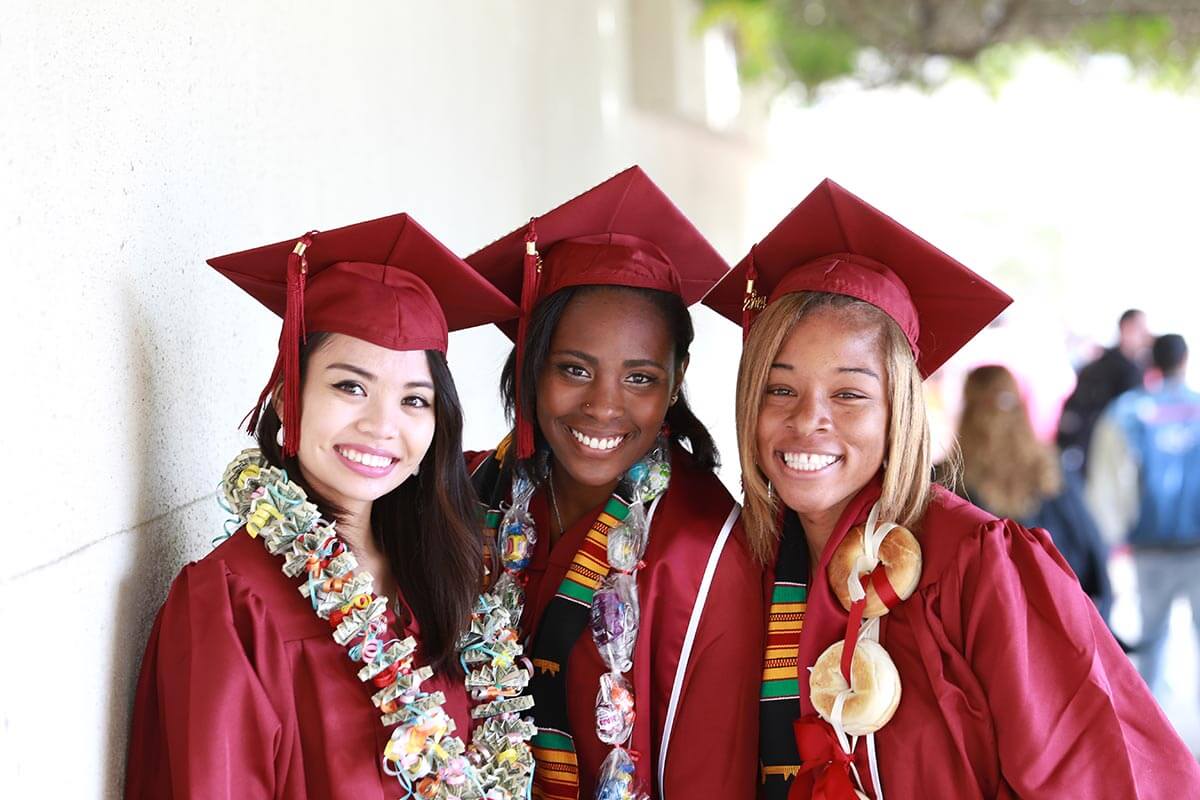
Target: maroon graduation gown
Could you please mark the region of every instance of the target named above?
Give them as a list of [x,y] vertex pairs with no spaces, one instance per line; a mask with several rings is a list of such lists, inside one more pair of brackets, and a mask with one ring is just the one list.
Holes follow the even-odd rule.
[[[936,485],[931,505],[915,532],[922,546],[923,571],[916,593],[882,619],[880,640],[898,668],[903,690],[895,717],[875,735],[884,798],[1174,798],[1200,795],[1200,770],[1046,534],[988,514]],[[821,555],[810,589],[798,660],[802,713],[812,713],[807,672],[827,646],[843,637],[847,616],[828,585],[825,565],[850,526],[864,521],[880,490],[874,482],[852,500]],[[859,773],[870,782],[864,738],[855,752]]]
[[[671,482],[654,512],[643,568],[637,574],[641,621],[631,672],[638,712],[631,745],[640,755],[638,771],[650,784],[652,798],[683,800],[708,797],[735,800],[753,797],[757,754],[757,704],[763,647],[763,629],[746,621],[762,617],[761,570],[749,552],[734,500],[713,473],[695,468],[686,452],[674,449]],[[593,797],[597,773],[610,748],[595,736],[595,701],[604,664],[586,627],[572,650],[567,669],[567,704],[579,764],[581,800]],[[524,632],[530,638],[601,507],[587,514],[550,548],[551,511],[541,490],[530,505],[540,537],[529,569]],[[474,468],[486,454],[468,454],[469,468]],[[703,584],[711,560],[713,569],[704,594]]]
[[[390,736],[370,698],[376,687],[358,680],[356,666],[333,638],[328,622],[317,617],[309,601],[298,593],[299,581],[281,573],[282,559],[267,552],[261,539],[252,539],[243,529],[201,560],[186,566],[175,580],[151,632],[142,665],[135,702],[126,776],[126,798],[189,798],[255,800],[259,798],[339,798],[369,800],[401,797],[401,786],[381,769],[381,757]],[[460,739],[469,737],[468,699],[461,679],[449,679],[437,672],[424,688],[443,691]]]

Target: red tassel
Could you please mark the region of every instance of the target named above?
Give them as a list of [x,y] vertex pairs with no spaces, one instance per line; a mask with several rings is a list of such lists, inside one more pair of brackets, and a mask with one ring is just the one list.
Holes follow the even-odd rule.
[[255,405],[242,421],[242,427],[251,435],[255,434],[261,415],[263,407],[274,388],[282,377],[282,352],[278,356],[270,377],[263,389]]
[[534,452],[534,438],[533,425],[523,412],[523,400],[521,388],[524,371],[525,343],[529,318],[536,302],[538,283],[540,272],[540,259],[537,250],[537,239],[535,219],[531,218],[525,237],[526,249],[523,265],[523,276],[520,307],[521,313],[518,325],[515,392],[517,458],[522,459],[530,458]]
[[283,450],[286,457],[294,456],[298,451],[300,428],[300,371],[299,356],[301,344],[306,338],[304,315],[304,296],[308,266],[305,251],[312,244],[313,231],[300,239],[288,258],[287,273],[287,300],[280,346],[280,359],[282,363],[283,393],[283,408],[282,421],[285,433]]
[[756,311],[762,310],[765,306],[765,298],[755,292],[755,282],[757,278],[757,272],[754,254],[754,247],[752,247],[749,258],[749,263],[746,276],[746,288],[743,302],[742,331],[744,344],[748,337],[750,328]]

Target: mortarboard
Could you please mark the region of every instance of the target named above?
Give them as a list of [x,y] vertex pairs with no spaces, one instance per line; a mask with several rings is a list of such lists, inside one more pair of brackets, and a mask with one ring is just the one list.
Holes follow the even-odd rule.
[[517,315],[517,307],[405,213],[322,232],[311,232],[300,238],[210,259],[208,263],[283,319],[278,358],[270,378],[247,422],[252,433],[267,396],[283,381],[284,453],[295,454],[299,435],[299,348],[307,330],[346,334],[392,350],[447,350],[448,331],[511,319]]
[[[511,324],[502,326],[517,345],[517,374],[521,375],[526,323],[538,301],[566,287],[588,285],[622,286],[667,291],[679,295],[688,306],[700,300],[729,266],[680,210],[640,167],[633,166],[561,205],[467,257],[467,262],[521,307],[521,318],[515,331]],[[524,419],[517,402],[517,453],[523,459],[533,454],[532,424]]]
[[1012,302],[1010,297],[950,256],[827,178],[820,184],[764,238],[705,296],[704,303],[749,331],[755,313],[786,293],[816,291],[847,295],[875,305],[895,320],[907,337],[923,377],[928,377]]

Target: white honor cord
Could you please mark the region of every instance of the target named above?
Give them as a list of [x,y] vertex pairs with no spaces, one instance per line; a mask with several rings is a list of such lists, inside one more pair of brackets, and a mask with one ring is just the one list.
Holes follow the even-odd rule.
[[877,754],[875,744],[875,736],[873,732],[867,735],[867,749],[870,772],[876,800],[884,800],[883,792],[879,774]]
[[858,737],[848,737],[842,725],[842,713],[845,702],[853,693],[853,689],[848,687],[840,692],[835,698],[830,715],[830,721],[838,740],[839,745],[843,752],[850,757],[850,768],[855,782],[861,791],[863,788],[863,783],[853,760],[853,755],[857,746]]

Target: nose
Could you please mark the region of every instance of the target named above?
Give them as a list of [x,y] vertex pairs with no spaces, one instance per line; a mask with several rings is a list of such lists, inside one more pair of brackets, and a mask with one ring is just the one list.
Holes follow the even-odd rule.
[[382,441],[395,439],[399,434],[402,423],[403,413],[400,407],[394,402],[386,402],[387,398],[370,397],[357,423],[357,427],[360,432],[374,440]]
[[623,398],[620,388],[615,382],[598,380],[591,383],[588,392],[584,395],[583,414],[600,422],[604,422],[621,417],[624,413]]
[[830,405],[825,397],[814,390],[800,394],[785,424],[801,435],[805,435],[829,430],[832,421],[830,409]]

